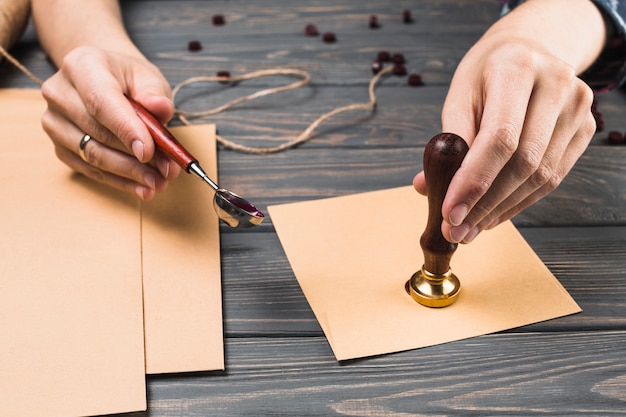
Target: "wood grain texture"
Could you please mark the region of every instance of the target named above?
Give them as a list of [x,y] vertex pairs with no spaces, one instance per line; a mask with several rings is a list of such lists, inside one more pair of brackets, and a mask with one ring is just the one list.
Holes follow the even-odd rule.
[[223,374],[176,376],[149,379],[150,416],[243,416],[427,416],[460,415],[491,416],[575,415],[594,416],[619,415],[626,400],[626,365],[623,360],[623,346],[626,341],[626,332],[601,332],[594,334],[563,333],[491,335],[418,350],[337,364],[324,338],[254,338],[230,339],[226,346],[228,357],[227,372]]
[[[575,331],[626,330],[626,282],[624,278],[626,251],[626,227],[552,227],[521,228],[520,232],[542,260],[583,309],[582,313],[524,327],[516,331],[548,331],[552,332]],[[239,337],[253,335],[322,335],[321,330],[308,304],[284,255],[276,234],[272,232],[260,232],[252,234],[222,233],[222,255],[225,331],[228,337]]]
[[[221,240],[227,371],[223,372],[148,377],[149,411],[125,416],[139,417],[254,416],[428,416],[625,415],[626,406],[626,152],[626,148],[607,145],[608,130],[626,131],[626,97],[621,90],[596,97],[606,124],[556,192],[513,219],[530,245],[581,306],[583,313],[496,334],[428,348],[337,364],[291,269],[269,218],[257,229],[243,233],[222,227]],[[500,14],[497,0],[341,0],[254,0],[205,1],[199,0],[123,0],[121,4],[130,34],[147,56],[162,70],[172,86],[191,76],[212,75],[223,69],[235,74],[279,66],[292,66],[312,72],[312,82],[304,88],[250,102],[208,119],[228,139],[250,146],[274,146],[297,135],[321,114],[341,105],[366,101],[371,63],[379,50],[405,53],[408,71],[421,73],[425,87],[408,88],[405,78],[387,77],[376,88],[379,104],[374,112],[357,111],[339,115],[320,127],[310,142],[279,154],[254,156],[219,148],[219,184],[245,196],[265,211],[267,205],[330,197],[407,185],[421,168],[425,143],[441,129],[440,113],[452,74],[466,50]],[[186,109],[205,109],[262,88],[291,82],[280,76],[231,85],[195,85],[181,92],[179,105]],[[55,71],[38,45],[32,27],[12,53],[43,79]],[[36,87],[34,83],[4,61],[0,65],[0,87]],[[307,23],[337,34],[338,42],[330,45],[302,33]],[[410,9],[416,21],[408,26],[400,22],[402,9]],[[370,15],[376,14],[383,27],[373,31],[366,26]],[[201,40],[204,49],[194,54],[186,49],[190,40]],[[213,14],[224,14],[226,26],[212,26]]]

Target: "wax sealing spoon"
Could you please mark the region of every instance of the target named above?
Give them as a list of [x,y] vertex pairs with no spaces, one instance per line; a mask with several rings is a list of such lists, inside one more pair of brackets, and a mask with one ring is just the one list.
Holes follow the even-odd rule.
[[201,167],[197,159],[186,150],[166,127],[162,124],[143,106],[131,98],[127,97],[140,119],[144,122],[159,149],[166,154],[189,173],[193,173],[212,187],[215,192],[214,203],[214,208],[219,218],[231,227],[236,228],[248,228],[260,224],[264,218],[264,214],[253,205],[238,195],[225,189],[219,187],[215,182],[211,180]]

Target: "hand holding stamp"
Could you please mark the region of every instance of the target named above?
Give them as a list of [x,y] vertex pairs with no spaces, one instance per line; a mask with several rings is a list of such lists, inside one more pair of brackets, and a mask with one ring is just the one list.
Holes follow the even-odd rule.
[[452,133],[440,133],[432,138],[425,148],[423,164],[427,190],[428,202],[428,220],[425,230],[420,239],[420,243],[424,256],[424,263],[421,269],[412,276],[409,282],[409,292],[413,299],[423,305],[430,307],[447,307],[457,299],[460,289],[460,282],[450,269],[450,261],[458,245],[447,241],[442,235],[441,226],[443,221],[442,210],[442,204],[450,182],[456,172],[460,166],[468,150],[468,146],[462,138]]

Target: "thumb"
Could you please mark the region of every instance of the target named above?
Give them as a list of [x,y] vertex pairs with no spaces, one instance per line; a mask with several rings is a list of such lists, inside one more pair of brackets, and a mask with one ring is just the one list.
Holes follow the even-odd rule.
[[167,92],[155,92],[148,90],[139,91],[132,97],[141,104],[163,124],[167,123],[174,115],[174,105],[170,97],[169,90],[169,86]]
[[133,82],[129,87],[129,92],[133,99],[140,103],[162,123],[168,122],[174,116],[174,105],[172,99],[172,92],[168,82],[162,74],[157,68],[150,68],[141,67],[134,73],[132,78]]

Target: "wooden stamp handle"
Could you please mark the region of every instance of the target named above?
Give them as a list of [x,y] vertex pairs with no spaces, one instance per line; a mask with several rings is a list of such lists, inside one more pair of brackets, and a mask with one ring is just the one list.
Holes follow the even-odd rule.
[[452,133],[440,133],[430,140],[425,149],[423,163],[427,191],[429,211],[427,225],[420,239],[420,244],[424,254],[424,269],[432,274],[439,275],[446,274],[450,269],[450,261],[458,245],[447,241],[442,235],[441,226],[443,221],[442,210],[442,204],[451,180],[461,164],[469,148],[466,142],[459,136]]

